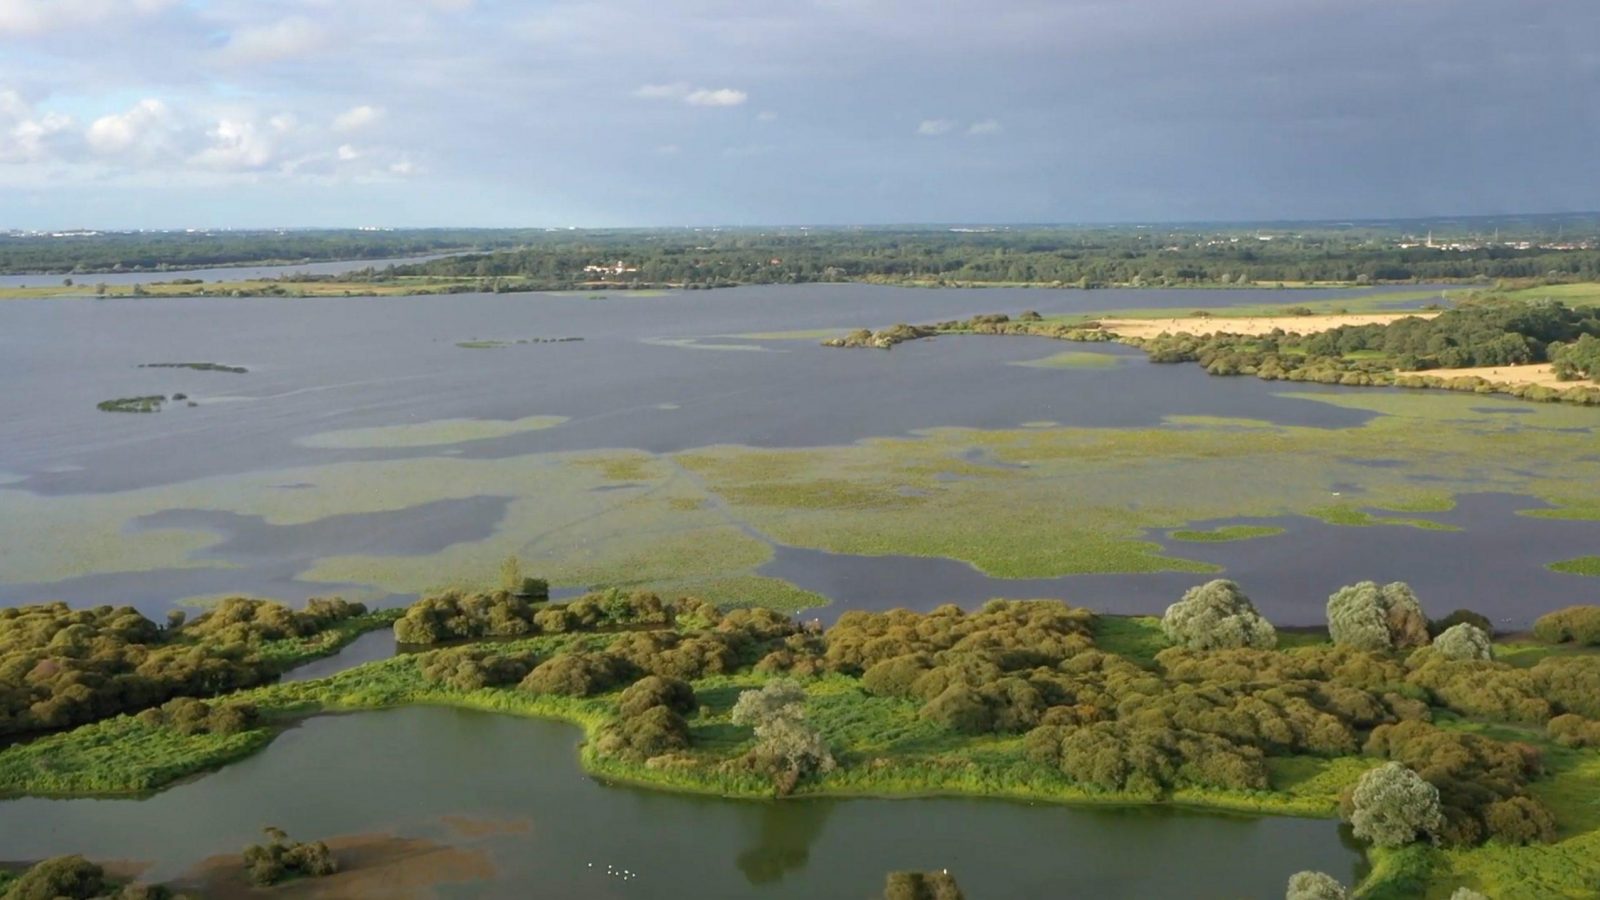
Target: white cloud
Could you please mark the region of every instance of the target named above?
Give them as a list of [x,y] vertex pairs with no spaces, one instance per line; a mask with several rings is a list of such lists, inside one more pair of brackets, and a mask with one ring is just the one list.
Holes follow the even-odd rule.
[[742,105],[748,100],[748,94],[744,91],[726,87],[714,89],[702,87],[696,88],[685,82],[646,84],[633,91],[633,96],[643,99],[658,100],[678,100],[690,105],[710,107],[730,107]]
[[703,88],[694,91],[684,97],[684,101],[691,105],[715,107],[730,107],[744,104],[748,98],[748,94],[743,91],[730,88],[710,89]]
[[368,105],[360,105],[347,110],[334,118],[332,127],[335,131],[344,132],[356,131],[376,123],[384,116],[385,111],[381,108]]
[[940,136],[948,133],[956,127],[957,123],[947,119],[929,119],[921,121],[916,130],[917,134],[924,136]]
[[268,25],[244,27],[234,31],[229,41],[219,50],[219,58],[226,63],[244,66],[262,64],[308,54],[322,48],[330,38],[328,30],[303,16],[293,16]]
[[336,152],[337,157],[340,161],[347,162],[357,160],[363,156],[362,152],[350,144],[344,144],[339,146]]
[[1003,129],[999,122],[993,119],[985,119],[971,124],[967,130],[967,134],[972,135],[987,135],[1000,133]]
[[0,91],[0,162],[36,162],[48,160],[58,155],[61,144],[70,138],[73,122],[70,117],[56,113],[39,113],[15,91]]
[[779,117],[778,113],[771,111],[762,111],[756,115],[756,121],[766,123],[776,121]]
[[197,166],[221,171],[236,172],[260,170],[270,163],[274,155],[273,144],[252,121],[242,118],[223,118],[209,131],[210,145],[192,157],[191,162]]
[[115,20],[131,17],[153,16],[177,5],[177,0],[0,0],[0,34],[31,35],[98,25],[103,26]]
[[407,158],[402,158],[388,166],[388,172],[394,175],[404,177],[419,174],[421,170],[417,165]]
[[149,159],[171,149],[174,133],[178,127],[172,110],[161,100],[153,98],[142,99],[126,112],[99,117],[88,127],[85,138],[91,150],[102,155],[137,156]]

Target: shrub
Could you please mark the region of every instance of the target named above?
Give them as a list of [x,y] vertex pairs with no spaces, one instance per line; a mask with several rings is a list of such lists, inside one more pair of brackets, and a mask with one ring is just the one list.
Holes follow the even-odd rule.
[[1600,606],[1574,606],[1544,615],[1535,621],[1533,631],[1536,638],[1549,643],[1560,643],[1571,642],[1586,646],[1600,646]]
[[1600,747],[1600,723],[1577,715],[1565,714],[1551,719],[1547,726],[1548,735],[1558,743],[1565,747],[1587,748]]
[[260,886],[269,886],[292,877],[319,877],[333,874],[339,868],[328,847],[320,841],[304,843],[290,841],[285,833],[276,827],[268,826],[262,830],[267,837],[265,842],[244,848],[243,857],[251,881]]
[[1343,884],[1331,876],[1321,872],[1311,871],[1301,871],[1291,876],[1287,885],[1285,900],[1347,900],[1347,891]]
[[692,714],[699,706],[691,684],[678,679],[652,675],[643,678],[626,688],[619,699],[619,712],[625,717],[639,715],[652,707],[663,706],[681,715]]
[[1240,648],[1270,649],[1276,646],[1276,631],[1260,614],[1235,582],[1219,579],[1191,589],[1185,593],[1179,602],[1169,606],[1162,620],[1162,629],[1167,638],[1175,644],[1195,650],[1206,650]]
[[1564,712],[1574,713],[1594,719],[1600,719],[1600,657],[1588,656],[1552,656],[1539,661],[1528,673],[1539,694]]
[[826,773],[835,767],[835,760],[820,733],[805,721],[804,704],[807,695],[795,681],[780,678],[758,689],[742,691],[730,715],[734,724],[753,726],[757,744],[744,759],[746,764],[772,778],[779,795],[791,792],[799,780],[810,775]]
[[896,871],[888,874],[883,895],[884,900],[964,900],[964,895],[953,877],[947,871],[927,872]]
[[463,691],[516,684],[529,674],[538,662],[533,653],[500,653],[491,647],[464,647],[435,651],[421,658],[421,673],[425,679]]
[[622,756],[639,762],[689,748],[691,741],[688,724],[680,713],[665,705],[654,705],[630,714],[626,714],[602,728],[595,747],[601,754]]
[[565,652],[557,655],[535,667],[519,684],[520,689],[532,692],[582,697],[590,696],[608,691],[628,678],[634,671],[631,665],[619,657],[604,652]]
[[1463,623],[1473,625],[1492,636],[1494,632],[1493,624],[1488,617],[1476,612],[1465,609],[1458,609],[1441,619],[1431,620],[1429,628],[1430,634],[1437,636],[1453,626]]
[[1185,785],[1242,790],[1265,789],[1268,783],[1263,756],[1256,748],[1239,746],[1219,736],[1177,729],[1138,728],[1119,722],[1100,722],[1081,727],[1041,726],[1028,733],[1024,746],[1031,761],[1056,768],[1072,780],[1089,788],[1154,795]]
[[1330,636],[1335,644],[1371,651],[1383,651],[1419,647],[1428,643],[1428,624],[1416,597],[1407,584],[1397,582],[1381,586],[1368,581],[1342,588],[1330,596],[1327,607]]
[[1475,625],[1463,622],[1451,626],[1438,635],[1433,642],[1433,646],[1440,655],[1448,659],[1457,660],[1469,659],[1488,660],[1493,658],[1493,649],[1489,633]]
[[1354,835],[1381,847],[1400,847],[1424,837],[1431,838],[1443,829],[1444,823],[1438,790],[1414,771],[1399,763],[1391,762],[1368,771],[1361,776],[1346,805],[1345,818],[1352,826]]

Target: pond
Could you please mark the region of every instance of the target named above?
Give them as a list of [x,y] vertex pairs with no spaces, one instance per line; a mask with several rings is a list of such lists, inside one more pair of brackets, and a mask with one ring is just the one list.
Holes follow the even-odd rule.
[[1281,896],[1288,875],[1313,868],[1353,882],[1362,860],[1332,821],[1212,815],[1170,809],[1092,808],[957,799],[738,801],[599,784],[578,770],[574,727],[554,723],[439,708],[412,708],[308,720],[254,757],[145,799],[23,799],[0,802],[0,844],[8,858],[26,859],[71,852],[147,865],[144,877],[204,887],[225,865],[212,856],[237,852],[270,823],[301,839],[333,837],[351,859],[383,859],[381,881],[358,869],[329,880],[325,895],[611,898],[873,898],[891,869],[950,869],[970,897],[994,900],[1058,897],[1224,898]]

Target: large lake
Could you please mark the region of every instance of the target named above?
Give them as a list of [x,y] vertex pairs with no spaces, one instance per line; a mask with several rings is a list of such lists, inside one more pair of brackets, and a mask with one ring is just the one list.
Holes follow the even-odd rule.
[[1280,897],[1288,875],[1303,869],[1323,870],[1354,882],[1361,859],[1332,821],[1203,815],[1168,809],[1104,809],[952,799],[751,802],[676,795],[600,784],[579,772],[571,726],[463,711],[415,708],[308,720],[256,756],[144,800],[16,800],[0,802],[0,845],[6,858],[27,859],[68,852],[148,864],[148,879],[186,879],[207,856],[237,852],[270,823],[302,838],[343,836],[355,850],[391,836],[412,841],[386,868],[385,880],[346,887],[354,896],[390,896],[621,898],[872,898],[880,895],[886,872],[898,869],[950,869],[973,899],[1012,900],[1057,896],[1208,900]]
[[[0,515],[23,516],[59,500],[103,497],[110,517],[122,492],[193,482],[226,496],[230,477],[305,466],[438,457],[491,460],[554,452],[630,448],[658,454],[725,443],[769,448],[836,445],[944,426],[1007,430],[1044,420],[1071,426],[1155,426],[1171,415],[1243,418],[1321,428],[1353,427],[1374,413],[1286,395],[1282,384],[1208,377],[1195,366],[1150,366],[1136,349],[1099,345],[1091,349],[1121,359],[1113,368],[1069,370],[1019,366],[1071,346],[1035,338],[954,338],[904,345],[889,353],[822,348],[816,336],[904,321],[926,322],[991,311],[1058,313],[1159,307],[1180,310],[1354,296],[1359,292],[1107,290],[928,290],[849,285],[799,285],[658,294],[527,294],[355,299],[14,300],[0,305]],[[1596,524],[1537,520],[1515,514],[1536,501],[1474,497],[1438,521],[1462,531],[1339,528],[1304,519],[1279,522],[1286,534],[1252,542],[1177,546],[1162,532],[1148,535],[1176,555],[1218,564],[1247,586],[1267,586],[1264,610],[1283,625],[1320,622],[1320,599],[1348,573],[1410,580],[1446,611],[1460,593],[1511,628],[1578,598],[1584,579],[1547,571],[1542,564],[1600,550]],[[0,602],[131,602],[156,613],[179,599],[235,592],[296,599],[341,589],[297,577],[322,555],[425,554],[490,535],[505,514],[506,497],[476,496],[289,525],[203,508],[147,509],[123,526],[123,535],[186,528],[221,538],[191,556],[205,566],[85,567],[49,578],[17,576],[18,565],[0,566]],[[850,607],[980,602],[991,595],[1059,596],[1110,612],[1155,612],[1196,578],[1187,574],[1097,575],[1015,582],[987,578],[959,561],[902,557],[847,557],[779,545],[761,571],[835,599],[828,617]],[[309,438],[326,432],[462,419],[514,420],[530,416],[566,416],[561,426],[441,446],[329,447]],[[102,399],[183,392],[197,403],[152,415],[107,414],[95,408]],[[139,366],[197,360],[247,366],[246,375]],[[564,337],[582,341],[463,350],[461,342]],[[79,538],[71,520],[52,524],[51,546],[69,551]],[[1305,583],[1314,602],[1276,606],[1272,596]],[[1299,395],[1360,391],[1296,384]],[[815,332],[802,339],[772,340],[777,332]]]

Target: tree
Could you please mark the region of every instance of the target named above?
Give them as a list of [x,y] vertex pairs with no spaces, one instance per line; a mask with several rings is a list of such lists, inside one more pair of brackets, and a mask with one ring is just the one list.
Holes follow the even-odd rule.
[[523,577],[519,559],[514,555],[510,555],[502,562],[500,574],[501,588],[509,593],[518,593],[523,585]]
[[1444,828],[1439,791],[1411,769],[1399,762],[1390,762],[1363,773],[1349,799],[1347,819],[1353,827],[1354,835],[1381,847],[1400,847],[1424,837],[1432,839]]
[[1449,627],[1435,639],[1432,646],[1440,655],[1453,660],[1488,660],[1493,658],[1492,642],[1489,635],[1481,629],[1471,624],[1462,623]]
[[1181,646],[1197,650],[1241,648],[1273,649],[1277,640],[1274,627],[1257,613],[1252,603],[1235,582],[1219,579],[1188,590],[1179,601],[1169,606],[1162,620],[1162,629],[1168,639]]
[[836,762],[820,733],[805,720],[804,705],[806,694],[799,684],[789,679],[777,679],[758,689],[741,692],[730,717],[735,724],[753,726],[757,742],[750,755],[751,762],[771,776],[780,794],[787,794],[802,777],[832,771]]
[[888,874],[883,895],[884,900],[964,900],[964,894],[947,870],[935,872],[894,871]]
[[1331,876],[1318,871],[1301,871],[1291,876],[1287,885],[1285,900],[1347,900],[1347,891],[1343,884]]
[[1428,641],[1427,620],[1413,591],[1402,581],[1380,586],[1370,580],[1344,587],[1329,597],[1327,608],[1330,635],[1335,644],[1371,651],[1386,651],[1424,646]]
[[100,896],[109,888],[102,868],[77,854],[52,858],[37,864],[11,885],[5,896],[9,900],[56,900],[60,898],[90,898]]

